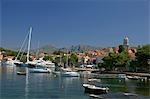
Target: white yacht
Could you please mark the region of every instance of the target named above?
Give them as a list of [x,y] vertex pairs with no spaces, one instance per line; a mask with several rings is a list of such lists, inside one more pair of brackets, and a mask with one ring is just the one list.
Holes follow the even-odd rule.
[[37,67],[33,68],[30,68],[29,71],[31,73],[50,73],[52,71],[50,69],[41,67]]
[[81,75],[79,73],[71,71],[67,71],[67,72],[62,73],[62,76],[67,77],[79,77]]
[[[79,73],[74,71],[70,68],[69,67],[67,68],[61,68],[61,75],[65,77],[79,77],[81,75]],[[68,49],[67,51],[67,56],[66,61],[67,67],[68,65]]]
[[38,66],[39,63],[44,63],[41,61],[39,62],[39,60],[31,61],[29,61],[29,56],[31,41],[31,40],[32,26],[31,28],[30,26],[29,37],[28,45],[27,58],[27,62],[24,64],[27,65],[28,68],[30,65],[35,65],[35,67],[29,69],[29,72],[36,73],[46,73],[51,72],[51,70],[47,68],[42,66]]
[[50,61],[46,61],[41,59],[38,60],[28,61],[28,63],[27,63],[29,68],[33,68],[38,67],[48,68],[52,71],[56,70],[55,69],[55,64]]
[[61,75],[64,77],[79,77],[81,75],[77,72],[73,71],[69,68],[61,68]]
[[9,66],[14,66],[14,64],[15,60],[13,60],[10,58],[8,58],[6,62],[2,63]]

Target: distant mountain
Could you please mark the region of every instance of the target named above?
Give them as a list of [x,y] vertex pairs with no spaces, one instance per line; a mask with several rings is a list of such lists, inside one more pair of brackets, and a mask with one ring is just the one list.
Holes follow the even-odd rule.
[[[82,44],[78,45],[73,45],[68,47],[58,48],[50,44],[49,45],[45,45],[37,49],[34,49],[30,50],[30,53],[36,53],[37,52],[42,53],[46,53],[50,54],[54,52],[54,51],[58,51],[58,50],[66,52],[68,50],[69,51],[82,52],[89,51],[93,51],[99,49],[101,49],[101,47],[97,47],[89,45],[80,45]],[[14,49],[13,50],[17,51],[20,49]]]
[[73,46],[72,44],[72,46],[67,48],[65,47],[60,49],[60,50],[65,51],[67,50],[72,51],[80,52],[89,51],[95,51],[93,50],[101,49],[101,47],[97,47],[89,45],[79,45]]
[[34,53],[38,51],[40,52],[38,53],[48,53],[48,54],[52,53],[57,50],[59,49],[57,48],[52,45],[45,45],[43,46],[38,49],[33,50],[30,52]]

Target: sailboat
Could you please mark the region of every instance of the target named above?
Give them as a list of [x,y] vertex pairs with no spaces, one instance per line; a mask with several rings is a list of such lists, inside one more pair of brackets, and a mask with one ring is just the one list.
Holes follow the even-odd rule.
[[[25,45],[25,43],[29,35],[29,33],[28,33],[25,38],[19,51],[14,61],[14,64],[18,67],[26,67],[28,65],[26,65],[22,62],[19,60],[18,59],[18,58],[20,54],[23,49],[23,48]],[[23,54],[22,52],[22,54],[21,57]]]
[[[81,75],[79,73],[74,71],[70,68],[61,68],[61,75],[65,77],[79,77]],[[67,51],[67,56],[66,63],[68,67],[68,49]]]
[[[19,70],[17,72],[18,75],[26,75],[26,73],[28,77],[28,65],[25,63],[18,61],[17,58],[15,60],[17,61],[14,63],[18,68]],[[29,35],[28,33],[22,45],[21,49],[20,49],[18,54],[17,57],[18,57],[22,49],[27,38],[29,37],[28,48],[27,61],[28,63],[29,59],[29,51],[30,47],[31,35],[32,27],[30,27]]]
[[[43,67],[39,67],[35,64],[36,65],[35,68],[29,68],[29,72],[34,73],[47,73],[51,72],[51,70],[47,68]],[[31,39],[32,27],[30,27],[29,38],[28,45],[27,58],[27,62],[25,63],[27,66],[31,63],[34,63],[31,61],[29,61],[29,56],[30,52],[29,54],[30,51]]]
[[[29,72],[27,71],[32,72],[36,72],[41,73],[39,72],[43,73],[50,72],[50,70],[46,68],[41,67],[43,68],[40,67],[40,68],[36,66],[34,67],[36,68],[28,68],[30,63],[33,63],[33,61],[29,61],[30,50],[31,42],[32,28],[33,27],[30,27],[29,32],[28,36],[27,34],[28,39],[28,43],[27,56],[27,62],[25,63],[19,61],[15,63],[18,67],[26,67],[26,72]],[[18,71],[17,74],[24,74],[26,73],[22,72]]]

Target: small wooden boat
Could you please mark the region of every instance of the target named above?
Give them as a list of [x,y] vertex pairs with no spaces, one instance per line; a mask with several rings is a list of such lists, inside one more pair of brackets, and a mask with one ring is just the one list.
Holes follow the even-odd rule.
[[26,75],[26,72],[22,72],[18,71],[17,74],[18,75]]
[[103,94],[108,92],[109,88],[108,87],[102,88],[104,87],[98,87],[94,85],[87,84],[83,84],[83,86],[85,89],[85,93],[96,94]]

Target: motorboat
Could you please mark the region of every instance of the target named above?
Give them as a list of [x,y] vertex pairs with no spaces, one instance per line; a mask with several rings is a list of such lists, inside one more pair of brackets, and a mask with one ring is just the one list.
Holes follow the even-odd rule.
[[22,72],[18,71],[17,74],[18,75],[26,75],[26,72]]
[[50,69],[41,67],[40,68],[38,67],[34,68],[30,68],[29,71],[31,73],[50,73],[52,71]]
[[95,82],[93,81],[97,82],[101,82],[101,80],[99,79],[88,79],[89,82]]
[[65,77],[79,77],[81,75],[79,73],[71,70],[71,68],[61,68],[61,75]]
[[85,89],[85,93],[96,94],[101,94],[108,93],[109,88],[107,87],[99,87],[94,85],[88,84],[83,84],[83,86]]
[[55,68],[55,63],[52,63],[52,61],[44,61],[44,67],[51,68]]
[[79,77],[80,75],[78,72],[68,71],[65,72],[64,73],[63,71],[62,76],[69,77]]
[[34,68],[39,66],[42,67],[51,69],[53,72],[55,69],[55,64],[50,61],[47,61],[40,59],[37,60],[29,61],[25,64],[28,64],[29,69],[30,68]]
[[128,75],[127,78],[132,80],[145,79],[145,77],[133,76]]
[[3,64],[10,66],[14,66],[14,62],[16,61],[13,60],[8,58],[7,61],[6,60]]

